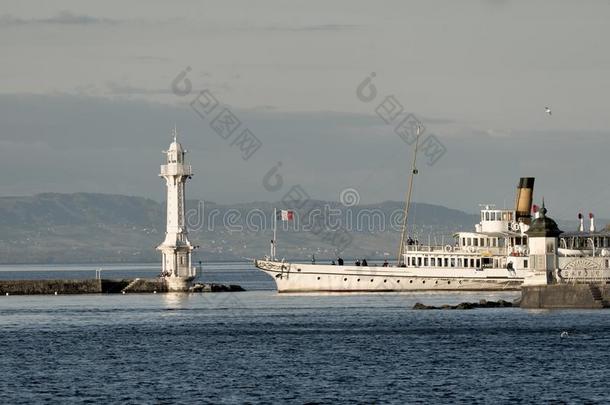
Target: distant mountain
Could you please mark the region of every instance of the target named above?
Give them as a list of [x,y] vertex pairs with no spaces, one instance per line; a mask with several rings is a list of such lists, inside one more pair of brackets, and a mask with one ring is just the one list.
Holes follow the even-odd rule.
[[[115,195],[82,193],[70,194],[46,193],[28,197],[0,197],[0,263],[74,263],[159,261],[159,255],[155,248],[163,239],[165,224],[165,205],[146,198]],[[377,204],[346,207],[336,202],[316,201],[296,210],[295,221],[278,223],[278,255],[288,258],[308,260],[314,255],[321,260],[335,257],[339,250],[345,258],[361,257],[372,258],[394,257],[397,249],[403,203],[389,201]],[[194,261],[231,260],[260,257],[268,253],[272,230],[273,207],[283,207],[283,203],[256,202],[241,204],[223,205],[210,202],[188,201],[187,218],[192,243],[198,246]],[[470,230],[478,220],[477,216],[440,206],[414,202],[410,214],[410,233],[426,242],[429,237],[439,243],[458,230]]]

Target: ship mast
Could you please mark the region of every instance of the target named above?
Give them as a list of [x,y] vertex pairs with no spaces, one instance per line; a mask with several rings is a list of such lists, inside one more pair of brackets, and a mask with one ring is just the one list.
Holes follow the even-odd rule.
[[416,167],[416,163],[419,141],[421,130],[421,126],[417,125],[417,131],[416,140],[413,155],[409,185],[406,198],[402,226],[400,243],[398,253],[397,262],[397,266],[400,267],[403,263],[403,258],[405,238],[407,229],[408,220],[408,216],[410,208],[414,176],[419,173]]

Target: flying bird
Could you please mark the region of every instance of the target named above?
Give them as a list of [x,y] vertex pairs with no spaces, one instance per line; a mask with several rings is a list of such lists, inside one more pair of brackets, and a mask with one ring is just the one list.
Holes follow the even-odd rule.
[[548,107],[545,107],[545,111],[548,115],[552,115],[552,111],[551,111],[550,107],[546,106]]

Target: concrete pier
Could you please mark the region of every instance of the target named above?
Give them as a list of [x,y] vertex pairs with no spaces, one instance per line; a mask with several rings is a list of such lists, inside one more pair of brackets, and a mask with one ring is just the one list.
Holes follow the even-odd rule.
[[[162,293],[171,291],[166,281],[164,278],[154,278],[150,279],[139,278],[135,279],[112,280],[108,279],[66,280],[0,280],[0,296],[13,295],[35,295],[100,294],[145,293]],[[244,291],[243,287],[236,285],[229,285],[201,283],[195,285],[185,292],[227,292]]]
[[605,284],[590,283],[592,284],[557,284],[545,285],[523,286],[522,291],[521,308],[528,308],[533,309],[544,308],[548,309],[571,308],[591,309],[596,308],[606,308],[610,307],[610,286]]

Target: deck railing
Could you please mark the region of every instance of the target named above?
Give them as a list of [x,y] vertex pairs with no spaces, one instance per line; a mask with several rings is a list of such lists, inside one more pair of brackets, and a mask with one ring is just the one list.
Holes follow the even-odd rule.
[[[451,245],[428,245],[414,244],[414,245],[405,245],[405,251],[409,253],[419,252],[424,253],[430,252],[431,253],[457,253],[467,255],[500,255],[504,256],[509,254],[508,249],[503,247],[477,247],[473,246],[463,247]],[[521,255],[516,253],[515,253],[515,255]]]

